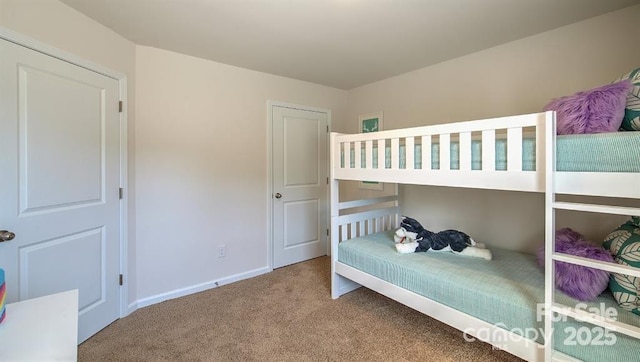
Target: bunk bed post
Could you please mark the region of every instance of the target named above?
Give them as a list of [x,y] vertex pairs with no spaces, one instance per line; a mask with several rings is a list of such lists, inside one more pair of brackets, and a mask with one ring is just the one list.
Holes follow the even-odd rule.
[[554,352],[553,337],[553,319],[552,306],[554,302],[555,280],[555,263],[552,258],[555,248],[555,194],[556,148],[556,135],[555,112],[549,111],[545,113],[545,118],[543,128],[543,132],[537,132],[537,137],[544,136],[544,150],[545,196],[545,294],[544,305],[545,309],[544,318],[544,361],[551,361]]
[[337,259],[339,236],[339,226],[336,221],[339,214],[338,206],[339,202],[339,185],[338,181],[335,177],[334,165],[340,165],[340,145],[335,142],[337,133],[333,132],[330,135],[330,158],[331,162],[329,187],[330,191],[330,216],[331,222],[330,226],[331,260],[331,278],[332,298],[334,299],[339,296],[338,292],[339,276],[335,270],[335,263]]
[[[338,257],[338,245],[340,241],[340,226],[338,221],[340,216],[339,187],[339,182],[335,175],[335,165],[341,165],[341,145],[335,141],[338,133],[332,132],[330,135],[330,158],[332,167],[330,169],[330,181],[329,185],[330,193],[330,210],[331,224],[330,228],[331,258],[331,290],[332,298],[335,299],[341,295],[360,287],[360,285],[337,274],[335,268]],[[347,155],[344,159],[348,160]]]

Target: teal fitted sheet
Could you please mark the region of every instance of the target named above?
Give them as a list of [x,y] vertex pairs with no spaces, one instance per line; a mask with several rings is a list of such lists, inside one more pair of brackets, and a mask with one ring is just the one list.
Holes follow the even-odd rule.
[[[557,171],[592,172],[640,172],[640,132],[614,132],[608,133],[558,136],[556,144],[557,150]],[[534,171],[536,155],[535,140],[530,138],[524,138],[522,145],[522,163],[524,171]],[[507,142],[503,139],[497,139],[495,146],[495,156],[496,170],[507,170]],[[472,140],[471,153],[471,170],[480,170],[482,161],[482,142]],[[453,140],[450,144],[450,169],[459,170],[459,143]],[[440,145],[434,142],[431,146],[431,169],[440,169],[439,159]],[[373,146],[372,155],[367,155],[364,146],[361,150],[361,164],[365,165],[367,156],[372,158],[373,168],[378,168],[377,147]],[[414,169],[422,169],[421,145],[417,144],[414,151]],[[406,168],[406,151],[405,146],[401,144],[399,152],[399,167],[402,169]],[[391,151],[389,146],[385,148],[385,168],[391,168]],[[351,167],[354,167],[354,149],[351,149]]]
[[[544,302],[544,275],[542,269],[537,266],[535,256],[491,247],[493,260],[489,260],[437,252],[402,254],[396,253],[391,232],[384,232],[343,241],[339,244],[338,261],[408,290],[505,329],[543,343],[542,333],[534,333],[533,329],[543,331],[544,319],[537,320],[536,305]],[[585,328],[592,330],[595,326],[570,319],[568,321],[555,323],[554,343],[555,349],[585,361],[626,361],[637,360],[640,347],[640,341],[620,334],[615,334],[616,342],[612,345],[583,345],[587,337],[595,339],[598,331],[586,333]],[[616,308],[618,315],[617,320],[640,327],[640,317],[619,308],[611,295],[605,292],[595,301],[587,304],[592,307]],[[579,302],[557,291],[556,302],[575,307]],[[577,339],[571,336],[571,329],[579,332],[581,327],[582,333],[575,346],[569,345]]]

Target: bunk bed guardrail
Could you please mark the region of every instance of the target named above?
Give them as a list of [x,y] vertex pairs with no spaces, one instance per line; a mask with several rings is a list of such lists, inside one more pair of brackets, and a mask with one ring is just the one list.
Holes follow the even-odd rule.
[[[534,171],[545,169],[544,144],[545,140],[544,136],[546,121],[553,116],[553,112],[541,113],[497,118],[360,134],[338,135],[331,146],[339,148],[334,150],[332,159],[335,178],[346,180],[365,180],[383,182],[396,182],[400,180],[407,184],[425,184],[455,187],[468,187],[492,189],[526,191],[544,191],[544,173]],[[526,138],[534,141],[536,157],[534,170],[523,170],[523,143]],[[506,170],[496,168],[496,140],[506,140]],[[473,152],[473,142],[479,143],[480,152]],[[451,153],[452,144],[459,150],[455,155]],[[438,168],[432,168],[432,159],[438,164]],[[452,158],[456,160],[455,169],[451,167]],[[435,149],[438,154],[432,154]]]

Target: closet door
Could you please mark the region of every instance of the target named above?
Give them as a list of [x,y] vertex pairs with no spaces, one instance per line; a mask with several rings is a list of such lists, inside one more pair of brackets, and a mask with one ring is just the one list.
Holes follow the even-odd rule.
[[327,137],[328,113],[310,110],[272,106],[272,137],[273,157],[272,161],[273,189],[273,267],[276,268],[325,255],[327,251],[328,208],[327,183]]
[[79,343],[118,318],[119,314],[120,213],[119,186],[120,153],[119,96],[118,81],[58,59],[4,40],[0,40],[0,135],[0,168],[3,172],[0,181],[0,229],[7,230],[0,245],[0,267],[5,269],[8,303],[74,289],[79,289]]

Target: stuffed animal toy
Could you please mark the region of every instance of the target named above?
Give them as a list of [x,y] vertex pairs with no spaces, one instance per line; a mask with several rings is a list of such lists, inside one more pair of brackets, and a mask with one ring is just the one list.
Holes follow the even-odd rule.
[[477,243],[465,233],[457,230],[447,230],[436,233],[427,230],[416,220],[409,217],[403,216],[400,228],[395,231],[394,240],[397,251],[402,254],[416,252],[425,252],[430,250],[437,251],[449,251],[458,254],[482,258],[488,260],[492,260],[492,253],[481,243]]

